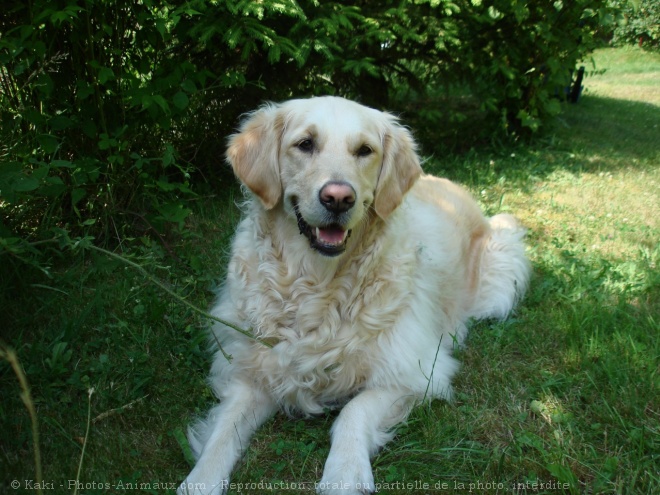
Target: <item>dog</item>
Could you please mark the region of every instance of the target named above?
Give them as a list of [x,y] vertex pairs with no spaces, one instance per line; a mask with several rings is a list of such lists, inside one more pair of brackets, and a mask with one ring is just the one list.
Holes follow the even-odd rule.
[[530,274],[524,243],[525,231],[511,215],[497,215],[487,220],[470,194],[450,181],[423,174],[412,134],[393,116],[342,98],[327,96],[268,104],[248,115],[237,133],[229,138],[227,159],[246,190],[245,216],[236,229],[226,281],[211,314],[238,327],[251,329],[254,339],[219,323],[211,329],[216,352],[209,381],[220,402],[205,419],[190,427],[189,442],[198,462],[179,488],[179,493],[225,494],[230,475],[256,429],[279,410],[292,414],[317,415],[333,407],[341,410],[331,429],[331,448],[316,492],[326,495],[367,494],[376,489],[369,459],[394,436],[394,429],[419,401],[451,397],[451,379],[459,367],[451,351],[464,340],[469,320],[506,317],[524,294]]

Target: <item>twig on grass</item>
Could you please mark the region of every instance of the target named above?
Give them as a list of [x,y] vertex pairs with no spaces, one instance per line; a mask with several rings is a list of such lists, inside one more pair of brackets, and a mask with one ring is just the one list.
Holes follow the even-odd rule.
[[[179,295],[158,279],[150,274],[140,265],[122,256],[89,243],[86,247],[104,254],[108,256],[121,261],[138,270],[153,283],[178,301],[205,318],[213,320],[222,324],[268,347],[274,347],[271,343],[256,337],[251,331],[245,330],[227,321],[217,317],[199,308]],[[231,356],[225,352],[217,338],[216,342],[220,351],[226,359],[231,360]]]
[[[203,317],[220,323],[267,347],[272,348],[274,344],[267,339],[262,339],[254,335],[250,330],[246,330],[230,322],[209,313],[199,308],[182,297],[157,278],[144,269],[141,265],[130,260],[123,256],[99,247],[93,245],[90,238],[79,239],[74,242],[65,233],[64,238],[66,246],[72,249],[80,248],[93,250],[120,261],[128,265],[137,270],[150,281],[175,299]],[[227,354],[221,345],[215,333],[212,333],[219,350],[228,361],[231,361],[231,355]],[[47,243],[61,243],[61,238],[56,237],[51,239],[29,243],[30,246]]]
[[105,411],[99,414],[91,420],[92,424],[94,424],[102,420],[120,413],[126,410],[131,408],[138,403],[142,401],[149,396],[147,395],[134,400],[122,406]]
[[21,390],[20,396],[29,414],[31,422],[34,454],[35,470],[35,477],[37,493],[43,494],[42,485],[43,487],[42,479],[43,480],[40,448],[39,439],[39,431],[37,415],[31,395],[29,384],[14,350],[10,348],[2,341],[0,341],[0,358],[5,359],[11,366],[19,382]]
[[80,484],[79,481],[86,449],[87,441],[88,441],[91,421],[91,397],[94,392],[94,388],[88,388],[88,406],[87,423],[85,436],[83,442],[76,478],[76,485],[74,490],[73,495],[77,495]]

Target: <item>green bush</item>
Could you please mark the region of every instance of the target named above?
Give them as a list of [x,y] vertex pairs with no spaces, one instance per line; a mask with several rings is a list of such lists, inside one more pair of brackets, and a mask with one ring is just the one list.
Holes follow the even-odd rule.
[[358,1],[354,3],[282,0],[210,0],[168,1],[37,0],[27,3],[9,0],[0,19],[0,216],[0,252],[28,262],[42,240],[88,234],[103,243],[148,231],[160,233],[183,225],[191,210],[188,202],[200,189],[219,188],[228,177],[223,161],[224,137],[234,129],[240,115],[265,101],[315,94],[340,94],[401,113],[417,130],[427,153],[441,149],[445,137],[473,144],[480,133],[534,131],[560,110],[560,100],[575,65],[598,41],[613,12],[605,0],[545,1],[476,0]]
[[651,50],[660,50],[660,3],[656,0],[618,0],[618,4],[621,10],[621,17],[620,21],[614,30],[612,42],[615,46],[632,45],[638,45],[643,48]]
[[[476,138],[503,132],[515,134],[534,132],[560,111],[566,88],[571,84],[571,71],[592,50],[602,44],[602,37],[614,20],[615,11],[602,0],[579,0],[568,2],[489,0],[456,0],[451,2],[421,2],[405,5],[409,12],[407,24],[403,31],[410,35],[414,32],[414,41],[406,43],[403,38],[393,44],[404,62],[397,68],[388,72],[393,90],[397,91],[396,101],[416,120],[420,118],[430,123],[416,126],[421,130],[432,129],[425,141],[430,142],[440,134],[449,136],[460,131],[460,138],[470,147]],[[401,74],[406,76],[401,84],[395,84],[402,79]],[[383,56],[392,57],[385,50]]]
[[[327,72],[342,50],[336,42],[363,19],[356,7],[309,2],[312,19],[294,1],[148,2],[85,0],[36,1],[29,4],[10,1],[0,22],[0,101],[1,105],[0,184],[2,223],[0,248],[16,255],[30,251],[23,241],[38,242],[58,228],[70,233],[91,232],[102,241],[132,233],[138,228],[161,231],[169,225],[180,225],[190,212],[185,201],[194,195],[190,174],[212,178],[223,161],[224,136],[235,127],[238,116],[267,98],[280,99],[311,91],[332,92]],[[361,61],[357,52],[354,69]],[[355,62],[348,56],[345,64]]]
[[100,228],[111,229],[110,219],[141,212],[148,206],[156,220],[175,222],[183,220],[187,211],[176,198],[190,194],[188,165],[179,161],[174,144],[188,116],[187,108],[208,75],[184,60],[176,60],[169,51],[177,20],[187,12],[153,7],[151,3],[86,1],[63,1],[9,2],[2,22],[0,44],[3,162],[0,178],[5,213],[4,228],[25,235],[55,227],[68,229],[97,222]]

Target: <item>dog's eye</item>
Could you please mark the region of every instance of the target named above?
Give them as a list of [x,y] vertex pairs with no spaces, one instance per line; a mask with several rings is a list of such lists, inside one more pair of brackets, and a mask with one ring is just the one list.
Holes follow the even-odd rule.
[[313,152],[314,146],[313,140],[308,138],[301,141],[296,145],[298,149],[304,152],[309,153]]
[[362,145],[358,150],[356,154],[357,154],[358,157],[364,157],[369,156],[372,152],[373,154],[373,150],[370,146],[366,145]]

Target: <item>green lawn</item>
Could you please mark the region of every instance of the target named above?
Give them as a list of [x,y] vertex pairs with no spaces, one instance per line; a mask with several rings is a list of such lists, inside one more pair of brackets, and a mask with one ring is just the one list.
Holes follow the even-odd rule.
[[[514,317],[503,323],[481,322],[473,327],[465,348],[458,353],[464,366],[455,383],[456,397],[452,403],[436,402],[416,409],[391,443],[372,461],[381,493],[536,493],[660,494],[660,269],[660,56],[632,49],[600,50],[594,56],[599,74],[585,78],[585,90],[578,104],[568,106],[552,128],[530,145],[511,145],[426,160],[426,170],[467,184],[489,214],[506,211],[516,214],[529,229],[529,252],[535,271],[530,292]],[[0,300],[1,339],[15,350],[29,382],[40,429],[39,450],[47,493],[125,493],[165,493],[189,472],[183,431],[195,414],[203,414],[214,401],[204,381],[210,365],[203,322],[192,310],[172,299],[129,266],[90,252],[74,262],[53,258],[54,279],[27,270],[14,279],[15,289]],[[231,196],[201,199],[184,235],[159,243],[145,239],[127,240],[132,258],[195,304],[206,308],[223,274],[233,227],[240,216]],[[329,450],[329,430],[336,413],[308,421],[277,416],[260,430],[232,481],[237,484],[270,483],[274,490],[242,488],[241,493],[311,493]],[[0,492],[35,493],[35,463],[31,425],[16,376],[8,363],[0,360]],[[19,480],[20,490],[12,491],[12,480]]]

